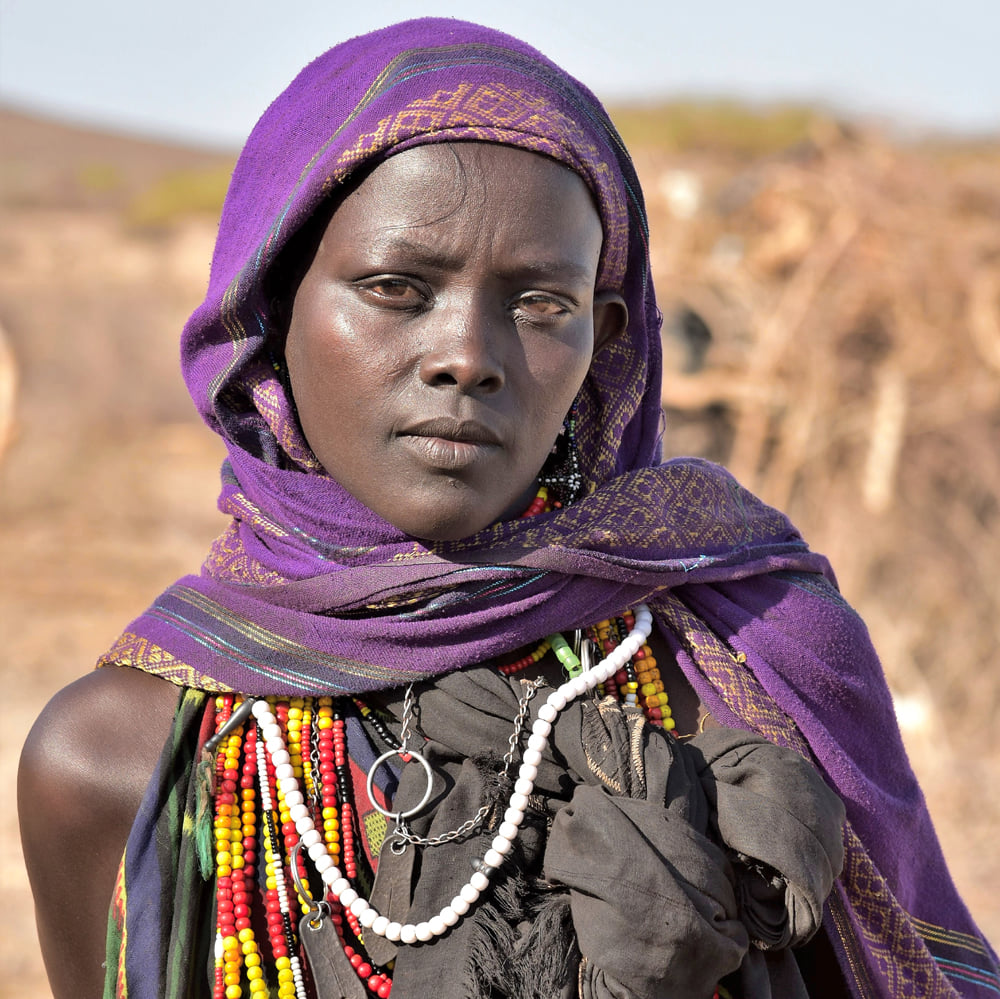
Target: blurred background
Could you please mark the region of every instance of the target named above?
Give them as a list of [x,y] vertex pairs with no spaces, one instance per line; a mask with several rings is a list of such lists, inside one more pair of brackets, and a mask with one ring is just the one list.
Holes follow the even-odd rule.
[[[959,887],[993,945],[1000,941],[1000,752],[996,738],[1000,688],[1000,227],[1000,8],[992,2],[846,1],[821,7],[775,0],[681,4],[550,2],[398,4],[374,0],[349,11],[312,0],[281,9],[265,0],[175,0],[169,5],[126,4],[123,0],[0,0],[0,626],[6,711],[0,734],[0,780],[13,796],[17,755],[31,722],[53,691],[82,673],[163,586],[197,566],[222,522],[214,507],[221,448],[196,419],[176,363],[178,331],[204,291],[218,213],[236,152],[259,114],[305,63],[338,40],[420,12],[461,16],[506,30],[534,43],[603,97],[635,157],[650,211],[655,278],[665,318],[665,453],[698,453],[725,463],[765,500],[786,509],[814,548],[831,556],[845,594],[866,618],[884,662],[906,740]],[[12,807],[0,814],[0,996],[46,995]]]

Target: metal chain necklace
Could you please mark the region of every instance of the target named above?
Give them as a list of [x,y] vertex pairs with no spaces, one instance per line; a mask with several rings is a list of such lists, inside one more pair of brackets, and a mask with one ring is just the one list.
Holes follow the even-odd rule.
[[[385,816],[396,820],[396,828],[390,836],[390,848],[397,856],[404,851],[407,844],[424,847],[435,847],[464,838],[480,826],[492,810],[492,803],[484,803],[475,814],[455,829],[433,837],[423,837],[413,833],[401,813],[392,813],[381,808],[374,799],[372,784],[375,771],[380,762],[393,754],[388,752],[378,759],[369,771],[368,780],[368,795],[373,807]],[[503,758],[504,768],[496,777],[498,784],[509,778],[527,714],[529,703],[539,688],[545,684],[545,680],[537,679],[525,683],[523,693],[519,701],[519,708],[508,743],[510,748]],[[401,732],[404,736],[398,755],[405,759],[405,755],[414,756],[414,751],[407,749],[407,738],[408,708],[412,712],[412,683],[404,700],[403,722]]]
[[[441,936],[458,923],[489,887],[491,875],[498,869],[516,841],[553,724],[567,704],[613,676],[646,643],[652,628],[652,616],[645,604],[636,607],[634,628],[619,646],[605,658],[550,692],[534,721],[506,812],[489,849],[485,851],[477,870],[448,905],[423,922],[402,924],[378,913],[352,886],[336,864],[309,813],[309,808],[299,787],[279,725],[270,705],[263,698],[254,702],[252,708],[268,754],[274,764],[276,780],[302,843],[329,893],[356,917],[363,928],[392,942],[411,944]],[[428,778],[428,789],[418,807],[396,815],[397,824],[423,808],[430,796],[432,771],[426,760],[417,752],[408,748],[405,755],[423,765]],[[378,759],[369,774],[369,785],[377,765],[402,751],[393,749]],[[518,717],[523,725],[527,712],[527,700],[520,707]],[[512,764],[517,740],[512,735],[509,757]],[[404,724],[404,735],[408,738],[408,724]]]

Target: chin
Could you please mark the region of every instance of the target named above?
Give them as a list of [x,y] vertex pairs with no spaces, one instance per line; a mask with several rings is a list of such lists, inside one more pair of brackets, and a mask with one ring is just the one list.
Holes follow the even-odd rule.
[[397,522],[395,526],[414,537],[426,542],[441,542],[458,541],[474,535],[502,519],[506,519],[502,511],[484,516],[481,510],[474,512],[464,510],[455,512],[449,516],[447,511],[441,510],[440,506],[425,517],[407,517],[403,523]]
[[413,537],[425,542],[451,542],[466,539],[501,521],[515,519],[528,508],[536,492],[536,479],[513,497],[506,490],[502,496],[495,490],[484,491],[452,480],[447,489],[430,490],[426,493],[410,493],[407,504],[394,503],[391,510],[375,508],[378,513],[398,529]]
[[449,522],[430,525],[418,525],[418,530],[406,530],[407,533],[420,540],[430,543],[459,541],[474,535],[492,524],[496,520],[491,520],[484,523],[478,519],[471,527],[467,526],[466,522],[454,523]]

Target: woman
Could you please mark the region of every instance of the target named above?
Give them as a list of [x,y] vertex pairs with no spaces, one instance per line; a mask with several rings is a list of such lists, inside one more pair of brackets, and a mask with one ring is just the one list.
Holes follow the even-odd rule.
[[[996,963],[955,894],[893,722],[889,696],[863,626],[837,595],[828,569],[784,519],[703,461],[659,462],[659,319],[650,279],[642,196],[627,154],[595,97],[534,50],[499,33],[457,21],[424,19],[351,40],[309,65],[263,116],[239,159],[223,215],[208,295],[183,334],[185,378],[204,418],[228,445],[220,507],[233,518],[198,575],[177,581],[127,630],[95,671],[55,697],[28,738],[19,783],[23,835],[45,956],[55,995],[149,995],[436,996],[987,995],[997,991]],[[112,894],[105,981],[103,913]]]

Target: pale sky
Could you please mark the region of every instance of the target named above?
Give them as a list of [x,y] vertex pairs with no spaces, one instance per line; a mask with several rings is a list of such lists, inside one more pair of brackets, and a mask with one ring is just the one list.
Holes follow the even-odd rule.
[[0,102],[86,123],[222,146],[239,146],[262,111],[306,62],[342,39],[419,13],[459,16],[508,31],[535,45],[606,99],[702,95],[813,101],[893,120],[902,126],[1000,133],[1000,0],[665,0],[524,0],[406,3],[393,0],[47,0],[0,0]]

